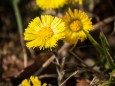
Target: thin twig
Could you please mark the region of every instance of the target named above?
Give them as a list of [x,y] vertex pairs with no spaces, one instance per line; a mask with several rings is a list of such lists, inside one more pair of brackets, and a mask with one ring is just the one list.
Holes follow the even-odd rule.
[[72,76],[76,75],[79,71],[78,70],[74,71],[64,82],[62,82],[60,86],[63,86]]
[[[49,65],[51,65],[49,64],[53,62],[52,61],[56,59],[55,55],[52,55],[42,66],[41,68],[34,73],[34,75],[38,75],[39,74]],[[59,54],[68,47],[69,47],[69,44],[65,43],[59,50],[58,52]]]
[[[56,66],[56,68],[58,76],[58,86],[60,86],[60,85],[63,80],[64,75],[65,73],[63,69],[64,67],[65,61],[65,57],[62,58],[62,63],[59,62],[59,55],[58,55],[54,53],[54,54],[56,57],[56,62],[59,66],[60,67]],[[64,51],[64,50],[63,49],[63,51]]]
[[88,67],[84,68],[86,67],[82,68],[78,68],[78,70],[82,71],[80,70],[85,71],[89,71],[95,74],[95,76],[96,76],[100,79],[101,79],[105,78],[103,77],[104,75],[102,73],[95,70],[91,68],[86,68]]
[[66,58],[67,57],[63,57],[62,60],[61,66],[62,70],[63,70]]
[[43,70],[44,69],[56,58],[55,55],[52,55],[42,66],[39,70],[34,73],[33,75],[37,75],[41,73]]
[[93,79],[90,83],[90,86],[92,86],[97,83],[96,82],[97,77],[95,75]]
[[78,41],[76,41],[76,42],[72,48],[71,48],[69,52],[78,60],[84,64],[84,65],[88,67],[86,63],[79,57],[81,56],[79,56],[73,52],[73,51],[76,46]]
[[58,67],[60,67],[60,65],[53,61],[51,62],[56,65]]
[[114,28],[112,33],[111,34],[112,37],[115,33],[115,19],[114,21]]
[[78,60],[82,63],[87,67],[89,66],[79,57],[81,56],[79,56],[72,51],[69,52]]
[[45,75],[41,75],[40,74],[39,79],[48,78],[57,78],[57,74],[43,74]]
[[110,16],[112,17],[109,17],[105,19],[104,20],[99,22],[94,25],[94,30],[98,29],[100,27],[104,26],[104,25],[109,23],[115,20],[115,16]]
[[104,77],[103,73],[97,71],[91,68],[87,67],[83,67],[75,66],[77,67],[73,67],[70,69],[65,70],[65,72],[70,72],[70,70],[79,70],[79,72],[84,72],[88,71],[93,73],[96,77],[102,80],[103,79],[104,79],[103,75]]
[[115,7],[113,3],[112,4],[112,0],[107,0],[112,9],[115,15]]

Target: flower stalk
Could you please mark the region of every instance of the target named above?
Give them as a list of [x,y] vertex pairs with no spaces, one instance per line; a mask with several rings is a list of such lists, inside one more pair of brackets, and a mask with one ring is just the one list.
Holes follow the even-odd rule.
[[[105,57],[106,57],[107,62],[109,63],[109,67],[112,69],[114,69],[115,68],[115,64],[114,64],[112,59],[110,58],[112,58],[105,45],[104,47],[102,44],[102,46],[90,35],[87,31],[83,30],[84,32],[87,36],[90,41],[96,49],[100,55],[100,56]],[[102,59],[104,58],[100,58],[101,62],[103,63]]]
[[26,52],[25,45],[23,38],[23,29],[21,17],[20,12],[18,6],[18,2],[19,4],[20,0],[12,0],[12,3],[15,14],[18,28],[19,33],[20,37],[20,41],[22,48],[24,60],[24,67],[27,67],[27,56]]
[[95,40],[88,32],[83,29],[84,32],[87,36],[90,41],[96,49],[97,49],[98,53],[102,53],[102,51],[101,47],[97,41],[95,41]]

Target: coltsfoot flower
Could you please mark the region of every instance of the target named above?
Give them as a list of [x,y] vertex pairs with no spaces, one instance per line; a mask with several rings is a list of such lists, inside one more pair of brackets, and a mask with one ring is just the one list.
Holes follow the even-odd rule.
[[79,40],[81,40],[82,43],[87,37],[83,30],[87,31],[88,33],[90,30],[94,30],[93,29],[92,23],[90,17],[89,19],[85,12],[79,11],[81,10],[74,9],[74,11],[73,13],[71,9],[69,9],[67,13],[66,11],[66,15],[62,18],[65,23],[66,23],[67,29],[65,31],[65,40],[71,44],[73,44],[77,42]]
[[37,5],[41,8],[44,9],[53,9],[58,8],[64,6],[65,3],[66,5],[66,0],[36,0]]
[[63,39],[65,36],[64,29],[65,31],[65,23],[60,18],[49,15],[43,15],[42,14],[41,19],[38,17],[37,17],[31,22],[30,23],[26,29],[25,28],[24,39],[28,42],[26,43],[27,47],[32,48],[38,47],[41,49],[39,50],[47,48],[53,49],[52,48],[57,46],[57,44],[58,40]]
[[83,4],[83,0],[68,0],[68,3],[75,3],[76,2],[81,5]]
[[25,79],[25,80],[22,81],[21,86],[46,86],[48,85],[45,83],[42,85],[40,79],[39,81],[38,77],[31,76],[30,79],[30,80]]
[[83,0],[74,0],[77,2],[81,5],[83,4]]

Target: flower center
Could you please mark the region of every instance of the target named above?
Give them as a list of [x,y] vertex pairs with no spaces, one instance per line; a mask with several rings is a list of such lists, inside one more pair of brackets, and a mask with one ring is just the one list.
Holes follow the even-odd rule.
[[82,23],[78,20],[74,21],[70,24],[70,29],[73,31],[79,31],[81,29]]
[[49,28],[46,27],[38,31],[38,36],[43,39],[45,39],[49,38],[53,35],[53,31]]

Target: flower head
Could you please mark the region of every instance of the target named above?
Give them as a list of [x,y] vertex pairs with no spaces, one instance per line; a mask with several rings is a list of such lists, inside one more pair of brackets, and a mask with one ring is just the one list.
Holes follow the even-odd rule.
[[65,3],[66,5],[66,0],[36,0],[37,5],[41,8],[44,9],[53,9],[58,8],[64,6]]
[[65,40],[71,44],[73,44],[77,42],[79,40],[81,40],[81,42],[85,40],[87,37],[83,31],[84,30],[88,32],[93,29],[93,28],[92,24],[91,19],[89,19],[85,12],[80,11],[76,9],[75,8],[73,13],[70,8],[69,10],[63,18],[62,18],[64,22],[65,22],[67,27],[65,31]]
[[[41,85],[41,82],[38,78],[38,77],[31,76],[30,79],[30,80],[25,79],[25,80],[22,81],[21,86],[48,86],[47,85],[45,82],[43,85]],[[31,82],[32,84],[33,85],[30,84]]]
[[41,19],[38,17],[37,17],[31,22],[30,23],[25,31],[24,35],[25,37],[23,38],[27,41],[26,45],[27,43],[27,47],[32,48],[39,47],[40,49],[49,48],[51,49],[57,45],[57,41],[65,37],[64,31],[65,29],[65,23],[60,18],[49,15],[43,15],[42,14]]
[[68,0],[68,3],[75,3],[76,2],[81,5],[83,4],[83,0]]
[[77,2],[81,5],[83,4],[83,0],[74,0]]
[[29,81],[26,79],[22,81],[21,86],[31,86]]

